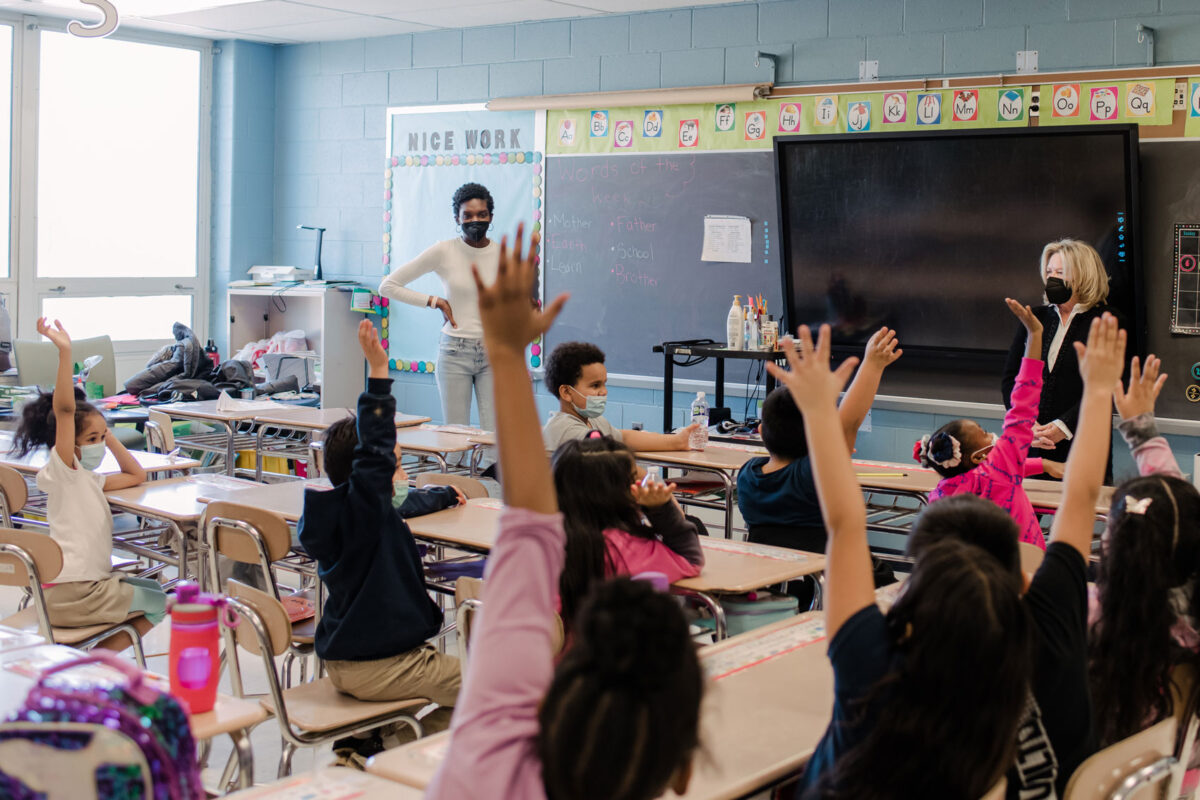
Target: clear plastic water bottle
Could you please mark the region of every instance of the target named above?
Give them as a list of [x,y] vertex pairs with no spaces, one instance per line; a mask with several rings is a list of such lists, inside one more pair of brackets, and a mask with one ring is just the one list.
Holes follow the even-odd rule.
[[691,422],[699,426],[690,434],[689,447],[694,450],[701,450],[705,448],[708,442],[709,434],[709,405],[707,401],[705,392],[698,392],[691,408]]
[[660,485],[663,481],[660,468],[656,466],[647,467],[646,474],[643,478],[640,484],[642,488],[651,488]]

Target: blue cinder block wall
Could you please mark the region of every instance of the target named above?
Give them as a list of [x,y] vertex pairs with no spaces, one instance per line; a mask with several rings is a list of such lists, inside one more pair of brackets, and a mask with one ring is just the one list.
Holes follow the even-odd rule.
[[[313,243],[294,228],[300,223],[327,225],[324,260],[327,275],[375,284],[381,276],[381,194],[379,169],[385,150],[385,109],[389,106],[483,101],[493,97],[770,81],[780,84],[856,81],[860,59],[878,59],[880,79],[1014,72],[1016,50],[1038,49],[1040,70],[1144,66],[1147,50],[1136,42],[1138,23],[1155,28],[1157,64],[1200,62],[1200,0],[775,0],[632,14],[619,14],[289,46],[221,42],[214,75],[213,332],[224,335],[224,285],[255,263],[308,265]],[[913,439],[945,421],[936,415],[878,409],[859,441],[860,456],[906,460]],[[642,423],[655,430],[661,421],[662,392],[650,388],[613,387],[608,412],[615,425]],[[441,418],[432,376],[403,375],[395,387],[403,410]],[[1171,437],[1187,472],[1200,437]],[[684,420],[689,394],[676,392],[675,422]],[[753,61],[758,49],[777,55],[776,63]],[[1119,444],[1117,473],[1132,469]],[[538,400],[548,414],[555,401],[542,391]],[[729,401],[740,412],[740,398]]]

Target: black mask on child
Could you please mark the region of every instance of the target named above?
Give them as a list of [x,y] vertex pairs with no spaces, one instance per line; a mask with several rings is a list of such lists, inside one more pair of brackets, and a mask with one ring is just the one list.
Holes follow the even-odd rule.
[[1048,301],[1053,304],[1058,305],[1068,301],[1071,297],[1074,291],[1061,278],[1055,277],[1051,277],[1046,280],[1045,291]]
[[467,240],[473,242],[479,242],[484,238],[490,225],[490,221],[474,221],[470,222],[462,223],[461,227],[464,235]]

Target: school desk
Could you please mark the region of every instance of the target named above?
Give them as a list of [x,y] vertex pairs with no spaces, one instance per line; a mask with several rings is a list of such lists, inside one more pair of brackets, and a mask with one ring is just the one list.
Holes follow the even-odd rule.
[[[258,702],[218,693],[216,704],[211,711],[188,716],[193,736],[198,742],[226,734],[232,738],[239,763],[239,784],[243,787],[251,785],[253,778],[253,758],[249,734],[252,729],[270,715]],[[49,667],[86,656],[83,652],[61,645],[42,644],[29,647],[0,651],[0,719],[6,719],[21,708],[30,689],[36,684],[40,671]],[[124,681],[123,675],[104,665],[88,664],[61,673],[63,682],[70,684],[73,679],[89,683],[96,680],[109,681]],[[152,684],[163,691],[169,691],[169,684],[163,676],[148,673]]]
[[724,537],[732,540],[733,511],[735,506],[734,492],[738,473],[744,464],[759,453],[757,449],[744,445],[711,442],[704,450],[670,451],[640,451],[635,454],[637,460],[642,463],[670,467],[680,467],[688,470],[714,475],[724,491],[723,501],[706,500],[696,497],[679,498],[683,504],[716,509],[724,512]]
[[[12,452],[12,438],[5,434],[0,433],[0,465],[8,466],[26,475],[34,475],[47,463],[49,456],[49,448],[38,447],[24,456],[18,456]],[[149,474],[172,472],[186,473],[202,465],[200,461],[188,458],[135,450],[128,451],[143,469]],[[112,453],[106,450],[105,457],[96,471],[102,474],[112,474],[119,473],[121,469]]]
[[[253,419],[257,425],[256,442],[256,480],[262,480],[262,457],[269,455],[306,459],[310,465],[315,465],[315,456],[312,445],[314,433],[326,431],[333,424],[352,415],[355,410],[347,408],[316,408],[295,406],[258,414]],[[427,417],[395,413],[396,428],[419,425],[431,421]],[[300,433],[304,439],[299,441],[289,433]],[[310,476],[316,474],[310,471]]]
[[[167,414],[173,420],[196,421],[219,428],[216,432],[202,433],[176,437],[176,444],[184,448],[223,455],[225,459],[225,473],[233,476],[237,452],[245,450],[254,451],[257,445],[257,437],[252,431],[254,416],[275,411],[263,407],[257,401],[254,408],[239,408],[217,411],[218,400],[172,403],[155,406],[154,410]],[[279,403],[279,409],[293,408],[289,405]]]
[[227,798],[241,800],[421,800],[422,791],[352,769],[337,767],[324,767],[310,772],[281,779],[274,782],[231,794]]
[[[823,615],[815,611],[735,636],[699,651],[701,665],[708,680],[701,709],[701,738],[704,752],[698,752],[686,800],[728,800],[744,797],[798,772],[810,757],[830,721],[833,699],[833,677],[826,653]],[[417,789],[426,789],[447,752],[451,735],[443,732],[376,755],[366,764],[368,772]]]
[[[716,595],[746,592],[820,573],[825,569],[825,556],[818,554],[703,536],[699,539],[707,560],[700,576],[685,579],[674,584],[673,591],[697,600],[711,611],[714,617],[716,638],[723,639],[726,634],[724,614]],[[497,537],[503,504],[495,498],[470,499],[466,505],[407,520],[414,537],[462,550],[485,554],[489,552]]]
[[471,441],[471,437],[465,434],[447,432],[416,427],[405,427],[397,430],[397,442],[404,451],[420,454],[431,459],[437,463],[440,472],[446,473],[450,471],[446,456],[459,453],[470,453],[470,461],[473,467],[478,446]]

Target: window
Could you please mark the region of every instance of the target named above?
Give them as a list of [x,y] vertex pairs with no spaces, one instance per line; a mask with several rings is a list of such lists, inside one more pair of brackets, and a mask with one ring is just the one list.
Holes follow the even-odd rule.
[[44,30],[40,41],[40,85],[38,135],[37,203],[38,211],[36,270],[38,278],[184,278],[197,276],[198,170],[201,53],[196,50],[112,39],[90,39]]
[[163,339],[164,330],[170,335],[174,321],[187,322],[192,319],[192,298],[187,295],[147,296],[46,297],[42,303],[42,315],[61,321],[72,337],[77,339],[107,335],[115,342]]

